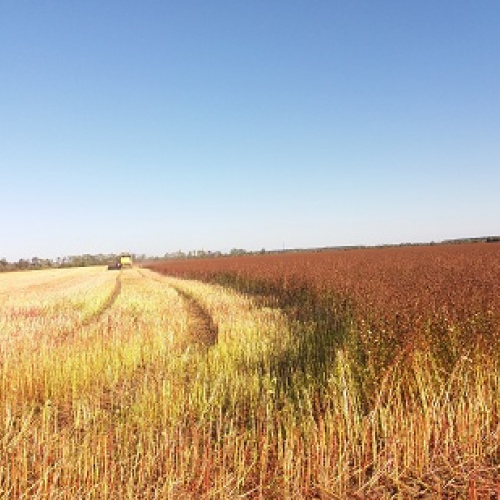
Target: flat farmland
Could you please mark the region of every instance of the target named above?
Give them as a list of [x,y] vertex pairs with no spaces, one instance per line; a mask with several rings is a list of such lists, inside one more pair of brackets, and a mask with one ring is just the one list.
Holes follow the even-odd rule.
[[156,262],[147,267],[113,271],[97,268],[0,274],[0,498],[194,498],[330,499],[337,498],[496,498],[500,493],[500,350],[500,244],[462,245],[298,253]]

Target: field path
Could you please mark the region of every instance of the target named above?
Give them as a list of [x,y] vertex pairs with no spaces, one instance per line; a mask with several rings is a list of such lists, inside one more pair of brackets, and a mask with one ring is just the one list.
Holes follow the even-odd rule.
[[218,337],[218,326],[212,316],[196,297],[190,291],[172,283],[166,278],[146,270],[139,270],[142,277],[147,280],[151,280],[173,289],[183,301],[189,317],[189,322],[188,333],[185,344],[194,343],[207,347],[216,344]]
[[122,285],[121,284],[121,273],[117,275],[114,287],[111,293],[108,297],[96,311],[92,314],[88,316],[82,321],[81,326],[82,327],[88,326],[91,323],[99,320],[113,305],[116,301],[121,292]]

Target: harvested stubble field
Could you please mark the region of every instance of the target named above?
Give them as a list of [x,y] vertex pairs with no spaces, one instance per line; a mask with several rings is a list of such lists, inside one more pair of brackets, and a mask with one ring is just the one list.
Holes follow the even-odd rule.
[[466,245],[321,252],[161,262],[146,268],[107,273],[103,268],[0,274],[0,498],[96,498],[236,499],[241,498],[285,499],[384,498],[500,498],[500,244]]

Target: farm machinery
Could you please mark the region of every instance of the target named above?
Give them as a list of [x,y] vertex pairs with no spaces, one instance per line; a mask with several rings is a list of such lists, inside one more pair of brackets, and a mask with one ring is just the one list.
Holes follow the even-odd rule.
[[124,268],[131,268],[132,266],[132,256],[129,254],[121,254],[115,261],[115,262],[109,264],[108,266],[108,270],[120,270]]

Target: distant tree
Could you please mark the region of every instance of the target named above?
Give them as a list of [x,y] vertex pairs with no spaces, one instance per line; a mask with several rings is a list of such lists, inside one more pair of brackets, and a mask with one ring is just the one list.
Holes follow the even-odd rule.
[[30,267],[30,263],[28,260],[24,259],[19,259],[19,261],[17,263],[16,267],[21,270],[26,269],[27,269]]
[[230,253],[230,255],[234,256],[243,255],[247,254],[247,251],[243,249],[233,248]]

